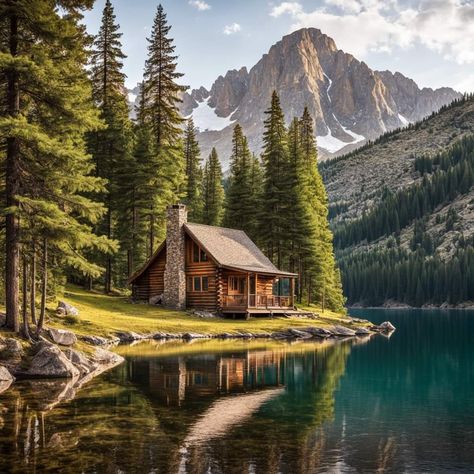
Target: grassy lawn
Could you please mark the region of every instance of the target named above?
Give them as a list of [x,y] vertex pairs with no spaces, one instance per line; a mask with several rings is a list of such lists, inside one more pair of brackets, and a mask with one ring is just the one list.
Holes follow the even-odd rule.
[[265,317],[253,318],[249,320],[217,319],[200,318],[186,312],[170,310],[142,304],[131,304],[127,298],[114,296],[107,296],[100,293],[90,292],[75,286],[68,286],[62,299],[78,308],[80,315],[74,320],[70,318],[62,318],[55,315],[52,306],[49,315],[49,326],[69,329],[79,334],[88,334],[105,336],[112,335],[117,331],[133,331],[139,333],[148,333],[158,331],[172,333],[194,332],[208,334],[213,334],[225,332],[232,333],[244,332],[248,331],[258,333],[272,332],[291,327],[319,326],[323,327],[342,323],[346,316],[327,311],[322,315],[315,306],[310,310],[324,316],[317,320],[302,318],[271,318]]

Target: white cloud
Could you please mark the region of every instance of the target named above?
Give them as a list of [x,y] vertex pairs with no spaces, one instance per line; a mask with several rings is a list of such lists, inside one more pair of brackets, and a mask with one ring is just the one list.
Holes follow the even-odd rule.
[[223,33],[226,35],[231,35],[240,32],[242,29],[240,24],[234,22],[234,23],[225,26],[223,30]]
[[469,74],[464,76],[454,85],[455,89],[461,92],[465,92],[474,93],[474,74]]
[[188,4],[196,8],[197,10],[202,11],[210,10],[211,9],[211,5],[210,5],[204,1],[200,0],[189,0]]
[[278,17],[284,14],[289,14],[295,16],[303,13],[303,9],[300,3],[294,2],[283,2],[279,5],[274,7],[271,12],[270,15],[274,17]]
[[305,11],[299,2],[283,2],[272,8],[270,15],[275,18],[287,13],[293,20],[292,29],[307,27],[316,27],[335,39],[340,48],[361,57],[372,51],[391,51],[394,46],[407,48],[419,43],[441,54],[444,58],[453,60],[460,64],[474,63],[474,3],[469,0],[415,0],[409,5],[398,0],[324,0],[324,4],[312,11]]

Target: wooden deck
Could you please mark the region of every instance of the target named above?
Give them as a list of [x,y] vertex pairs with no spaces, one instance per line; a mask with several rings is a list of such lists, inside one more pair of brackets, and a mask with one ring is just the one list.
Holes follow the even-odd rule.
[[221,312],[225,314],[245,314],[249,315],[254,314],[287,314],[296,310],[292,303],[293,299],[289,296],[263,295],[249,295],[249,297],[242,295],[225,295],[223,298],[223,303]]

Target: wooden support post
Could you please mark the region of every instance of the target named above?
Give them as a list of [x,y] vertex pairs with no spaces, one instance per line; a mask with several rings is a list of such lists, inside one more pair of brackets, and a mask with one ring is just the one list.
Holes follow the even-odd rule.
[[247,273],[246,277],[247,277],[246,281],[247,289],[247,308],[251,307],[250,306],[250,273]]
[[296,278],[292,277],[290,279],[290,304],[293,309],[294,307],[294,297],[295,283],[295,279]]
[[258,305],[258,275],[259,274],[255,273],[255,306],[257,309]]

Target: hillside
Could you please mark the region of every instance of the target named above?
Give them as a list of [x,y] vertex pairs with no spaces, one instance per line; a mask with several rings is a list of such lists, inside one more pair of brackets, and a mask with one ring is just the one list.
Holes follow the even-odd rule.
[[[470,97],[454,103],[416,125],[384,135],[374,143],[352,153],[320,165],[330,200],[330,214],[338,260],[342,270],[345,289],[351,304],[358,303],[376,305],[398,302],[419,306],[425,304],[461,304],[473,299],[474,282],[472,278],[474,230],[474,192],[473,188],[474,152],[474,98]],[[436,280],[442,281],[441,288],[433,288]]]

